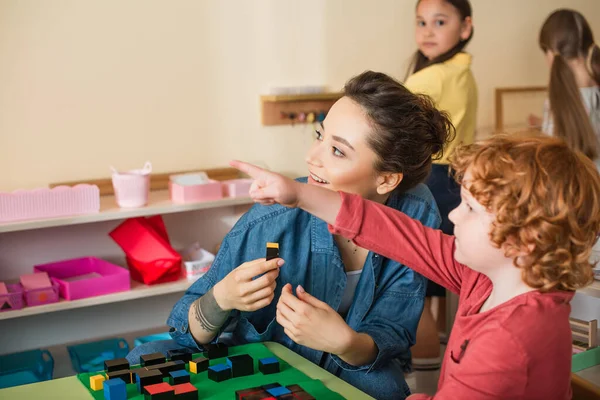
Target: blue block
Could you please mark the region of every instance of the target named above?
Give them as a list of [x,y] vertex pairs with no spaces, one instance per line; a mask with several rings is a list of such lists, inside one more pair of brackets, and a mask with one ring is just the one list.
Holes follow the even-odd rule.
[[291,392],[290,390],[285,387],[282,386],[278,387],[272,388],[265,390],[274,397],[278,397],[286,394],[290,394]]
[[175,385],[190,382],[190,376],[188,372],[184,369],[180,370],[172,371],[169,374],[169,381],[171,385]]
[[215,372],[220,372],[227,369],[230,369],[231,367],[225,364],[219,364],[215,365],[208,368],[212,370]]
[[273,357],[268,357],[270,358],[264,358],[259,360],[259,362],[261,362],[266,365],[267,364],[275,364],[279,363],[279,360],[277,358]]
[[119,378],[110,379],[103,382],[103,387],[105,400],[127,400],[127,394],[126,385],[123,380]]

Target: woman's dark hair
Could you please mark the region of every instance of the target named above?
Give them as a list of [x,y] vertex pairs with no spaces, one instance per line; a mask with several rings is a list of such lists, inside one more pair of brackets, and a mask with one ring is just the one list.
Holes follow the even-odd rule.
[[[416,51],[406,73],[405,80],[410,75],[415,73],[429,66],[447,61],[454,57],[457,54],[463,51],[466,46],[472,38],[475,30],[472,27],[470,35],[466,40],[459,41],[455,46],[445,53],[440,55],[432,60],[428,60],[426,56],[419,50]],[[469,0],[444,0],[453,6],[459,12],[462,22],[468,17],[472,17],[472,8]],[[421,2],[418,0],[417,5]]]
[[439,111],[428,96],[414,94],[397,81],[385,74],[371,71],[366,71],[348,81],[344,88],[344,95],[360,105],[368,117],[374,132],[366,140],[377,156],[374,168],[380,172],[398,172],[403,174],[403,178],[396,190],[403,192],[412,188],[426,179],[431,171],[432,159],[442,158],[444,146],[454,138],[454,128],[447,113]]
[[573,148],[582,152],[592,159],[596,159],[600,154],[600,150],[597,138],[584,105],[575,76],[566,61],[579,58],[586,60],[586,66],[590,75],[596,82],[600,84],[600,49],[595,45],[592,30],[583,15],[576,11],[567,9],[559,9],[551,14],[545,22],[540,32],[539,41],[540,48],[545,52],[551,51],[554,55],[550,73],[549,92],[550,109],[554,127],[552,134],[563,139]]

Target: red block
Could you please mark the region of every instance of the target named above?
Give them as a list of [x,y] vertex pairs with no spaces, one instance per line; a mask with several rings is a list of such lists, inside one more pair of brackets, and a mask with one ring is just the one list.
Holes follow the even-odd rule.
[[176,396],[181,394],[197,392],[199,390],[189,382],[185,382],[187,383],[177,384],[179,385],[173,385],[172,387],[175,391]]
[[143,282],[148,285],[173,281],[180,279],[182,258],[171,246],[161,217],[157,216],[148,220],[144,217],[128,219],[108,234],[125,252],[132,279]]
[[147,394],[152,395],[167,393],[174,393],[174,387],[173,387],[168,383],[165,382],[156,384],[149,385],[144,387],[144,390]]

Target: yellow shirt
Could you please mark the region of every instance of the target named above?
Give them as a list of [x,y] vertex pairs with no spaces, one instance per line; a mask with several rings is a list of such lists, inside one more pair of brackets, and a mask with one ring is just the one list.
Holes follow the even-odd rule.
[[438,164],[448,164],[448,157],[459,144],[469,144],[474,141],[478,98],[477,86],[470,68],[471,62],[471,55],[464,53],[458,53],[448,61],[427,67],[410,76],[405,82],[405,86],[414,93],[419,93],[429,95],[439,109],[448,112],[452,122],[456,129],[455,139],[445,147],[443,158],[434,162]]

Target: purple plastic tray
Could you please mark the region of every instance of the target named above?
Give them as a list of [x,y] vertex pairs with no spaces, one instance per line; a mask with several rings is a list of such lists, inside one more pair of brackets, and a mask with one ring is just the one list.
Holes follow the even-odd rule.
[[73,300],[92,297],[116,292],[125,291],[130,289],[130,277],[129,270],[100,259],[93,257],[86,257],[82,258],[74,259],[34,266],[34,272],[47,272],[50,277],[59,287],[60,295],[67,300]]
[[0,311],[8,311],[17,310],[23,308],[24,304],[23,295],[23,287],[19,284],[6,284],[8,294],[0,295]]
[[58,302],[59,298],[59,285],[53,281],[52,286],[53,287],[30,289],[24,289],[23,297],[27,306],[36,306],[45,304]]

